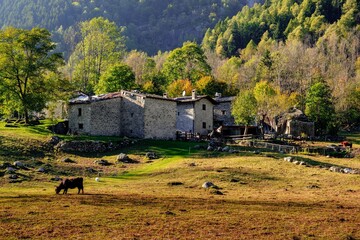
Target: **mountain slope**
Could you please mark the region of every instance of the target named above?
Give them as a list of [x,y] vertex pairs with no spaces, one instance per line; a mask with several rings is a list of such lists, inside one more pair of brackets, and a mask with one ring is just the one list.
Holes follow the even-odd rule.
[[75,26],[78,22],[90,19],[94,17],[102,16],[114,22],[119,26],[126,26],[125,34],[128,38],[128,47],[131,49],[137,49],[146,51],[151,54],[155,53],[159,50],[170,50],[181,45],[185,40],[201,40],[207,28],[212,27],[221,19],[235,15],[243,6],[247,4],[246,0],[184,0],[180,1],[172,0],[68,0],[0,0],[0,28],[11,25],[16,27],[29,28],[36,26],[44,27],[55,33],[60,27],[63,31],[71,26]]

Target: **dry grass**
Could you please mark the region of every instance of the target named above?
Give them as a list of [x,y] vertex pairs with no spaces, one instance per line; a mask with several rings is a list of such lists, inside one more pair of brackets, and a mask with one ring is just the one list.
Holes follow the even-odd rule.
[[[145,239],[343,239],[360,238],[360,193],[360,176],[334,173],[322,169],[299,166],[280,160],[259,156],[230,156],[222,158],[187,158],[169,161],[167,165],[156,170],[146,171],[161,163],[140,163],[132,170],[115,178],[102,178],[100,182],[95,182],[92,177],[85,180],[85,195],[77,195],[75,190],[70,190],[68,195],[54,195],[53,184],[43,180],[27,182],[14,185],[3,184],[0,195],[0,239]],[[212,195],[209,191],[201,189],[201,184],[205,181],[211,181],[219,186],[224,195]],[[339,165],[358,164],[359,159],[338,160]],[[183,182],[181,186],[170,186],[166,184],[173,181]],[[188,165],[195,162],[195,166]]]
[[[53,166],[54,170],[46,174],[36,172],[32,168],[20,172],[32,179],[11,185],[6,177],[0,177],[0,239],[360,239],[360,175],[350,175],[331,172],[323,168],[299,166],[282,160],[282,155],[271,153],[255,154],[243,151],[238,154],[211,154],[190,149],[193,144],[170,142],[145,142],[124,151],[140,162],[136,164],[115,164],[108,166],[96,166],[94,160],[105,159],[114,164],[118,152],[85,156],[44,152],[45,156],[36,156],[34,161],[40,160]],[[34,150],[39,139],[28,144],[19,143],[20,148],[9,131],[6,136],[0,139],[0,163],[19,155],[19,159],[28,159],[31,153],[26,146],[34,144]],[[59,183],[49,181],[55,173],[62,176],[80,175],[85,177],[85,195],[77,195],[75,190],[69,190],[69,195],[55,195],[54,186]],[[297,158],[320,165],[335,165],[345,167],[360,168],[360,157],[349,159],[341,159],[318,156],[298,155]],[[217,185],[222,195],[211,194],[211,190],[205,190],[200,187],[206,181],[210,181]],[[163,158],[148,163],[143,154],[149,150],[160,152]],[[102,171],[100,183],[95,181],[96,174],[90,174],[84,170],[89,167]],[[66,157],[73,159],[77,163],[64,163],[60,160]],[[170,186],[170,182],[179,182],[183,185]]]

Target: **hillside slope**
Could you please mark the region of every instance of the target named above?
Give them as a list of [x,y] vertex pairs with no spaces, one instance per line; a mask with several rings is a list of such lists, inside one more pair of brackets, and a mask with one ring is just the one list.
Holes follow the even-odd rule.
[[[159,50],[170,50],[181,45],[185,40],[201,40],[207,28],[212,27],[221,19],[235,15],[243,6],[247,4],[247,0],[185,0],[181,1],[169,0],[108,0],[104,1],[98,0],[35,0],[31,1],[23,0],[0,0],[0,27],[10,26],[9,25],[22,28],[31,28],[35,26],[45,27],[53,32],[63,33],[70,27],[75,26],[81,21],[89,20],[94,17],[102,16],[112,21],[116,22],[117,25],[126,27],[125,35],[128,37],[128,48],[142,50],[150,53],[155,53]],[[252,4],[253,0],[248,2]]]

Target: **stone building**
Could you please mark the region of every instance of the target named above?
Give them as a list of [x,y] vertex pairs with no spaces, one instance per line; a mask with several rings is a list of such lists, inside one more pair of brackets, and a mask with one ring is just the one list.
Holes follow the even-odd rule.
[[214,106],[216,103],[213,99],[207,96],[197,96],[195,90],[192,91],[192,96],[175,98],[177,105],[177,113],[176,130],[182,132],[186,132],[203,135],[206,135],[213,130],[214,112]]
[[111,93],[98,96],[91,96],[82,95],[77,98],[70,101],[69,106],[69,128],[72,133],[109,136],[125,136],[138,138],[155,139],[174,139],[176,136],[176,101],[166,98],[154,95],[144,94],[134,92],[122,91],[121,92]]
[[217,93],[215,98],[214,99],[216,103],[216,105],[214,105],[214,127],[216,128],[222,126],[234,126],[235,122],[234,118],[231,113],[232,103],[235,100],[235,96],[227,97],[222,97],[221,94]]

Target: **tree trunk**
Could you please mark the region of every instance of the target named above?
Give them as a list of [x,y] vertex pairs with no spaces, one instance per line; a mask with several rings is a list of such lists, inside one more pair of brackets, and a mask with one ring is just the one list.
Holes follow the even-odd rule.
[[244,136],[246,136],[248,132],[248,125],[245,125]]

